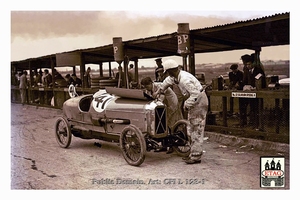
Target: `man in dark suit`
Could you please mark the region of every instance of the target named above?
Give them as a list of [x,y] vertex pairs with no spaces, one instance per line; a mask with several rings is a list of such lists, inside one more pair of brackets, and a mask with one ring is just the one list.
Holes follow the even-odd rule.
[[[240,127],[243,127],[247,125],[247,107],[249,103],[249,99],[247,98],[239,98],[239,103],[240,121]],[[246,83],[244,81],[245,81],[245,77],[248,76],[249,69],[247,68],[246,63],[251,62],[251,56],[247,54],[244,55],[240,57],[242,61],[244,66],[243,65],[243,87]]]
[[[262,68],[257,67],[253,64],[254,62],[253,58],[245,63],[246,68],[247,66],[248,72],[246,73],[244,73],[244,77],[243,79],[244,85],[248,85],[252,86],[253,90],[254,88],[258,89],[258,87],[257,82],[261,81],[262,85],[262,87],[264,87],[265,81],[265,74]],[[258,129],[259,121],[258,112],[259,106],[259,102],[257,98],[249,98],[248,103],[249,101],[250,107],[250,120],[249,124],[252,124],[255,129]]]

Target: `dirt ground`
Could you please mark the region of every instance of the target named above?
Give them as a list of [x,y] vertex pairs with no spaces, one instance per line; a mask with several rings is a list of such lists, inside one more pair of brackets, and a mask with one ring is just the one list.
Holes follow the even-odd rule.
[[[281,190],[290,189],[290,162],[289,155],[280,155],[276,152],[260,151],[247,146],[234,147],[222,145],[209,139],[205,140],[205,152],[201,164],[189,165],[185,164],[180,157],[175,154],[165,154],[165,152],[147,152],[145,161],[140,167],[129,166],[124,159],[120,150],[118,144],[93,140],[84,140],[73,136],[71,146],[66,149],[59,147],[54,136],[54,125],[57,118],[62,115],[62,111],[57,109],[41,108],[27,105],[11,104],[11,190],[18,190],[129,190],[209,190],[264,190],[260,186],[260,156],[285,156],[285,188],[275,188]],[[95,143],[100,143],[101,147]]]

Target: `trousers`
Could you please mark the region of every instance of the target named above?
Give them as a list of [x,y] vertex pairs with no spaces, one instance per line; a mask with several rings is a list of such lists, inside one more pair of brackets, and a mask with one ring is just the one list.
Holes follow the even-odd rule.
[[22,102],[22,104],[26,103],[26,89],[20,88],[21,104]]
[[195,157],[200,159],[203,151],[203,143],[204,133],[206,122],[206,117],[208,110],[208,99],[205,93],[206,92],[202,92],[200,96],[200,99],[194,107],[188,111],[188,119],[190,123],[187,127],[187,132],[188,134],[191,138],[191,151],[189,157],[193,158]]

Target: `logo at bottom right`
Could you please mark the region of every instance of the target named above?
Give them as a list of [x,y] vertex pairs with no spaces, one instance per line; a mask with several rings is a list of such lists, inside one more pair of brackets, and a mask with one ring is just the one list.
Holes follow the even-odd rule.
[[285,159],[284,157],[274,156],[275,157],[269,156],[265,156],[260,158],[261,180],[261,187],[270,187],[268,188],[275,187],[284,187],[285,185],[285,172],[284,174],[285,166]]

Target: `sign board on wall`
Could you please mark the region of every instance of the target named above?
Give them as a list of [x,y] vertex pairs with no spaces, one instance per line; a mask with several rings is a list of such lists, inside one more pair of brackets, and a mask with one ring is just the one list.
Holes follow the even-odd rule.
[[245,98],[256,98],[256,93],[250,93],[246,92],[248,93],[244,92],[232,92],[232,96],[231,94],[232,97]]

